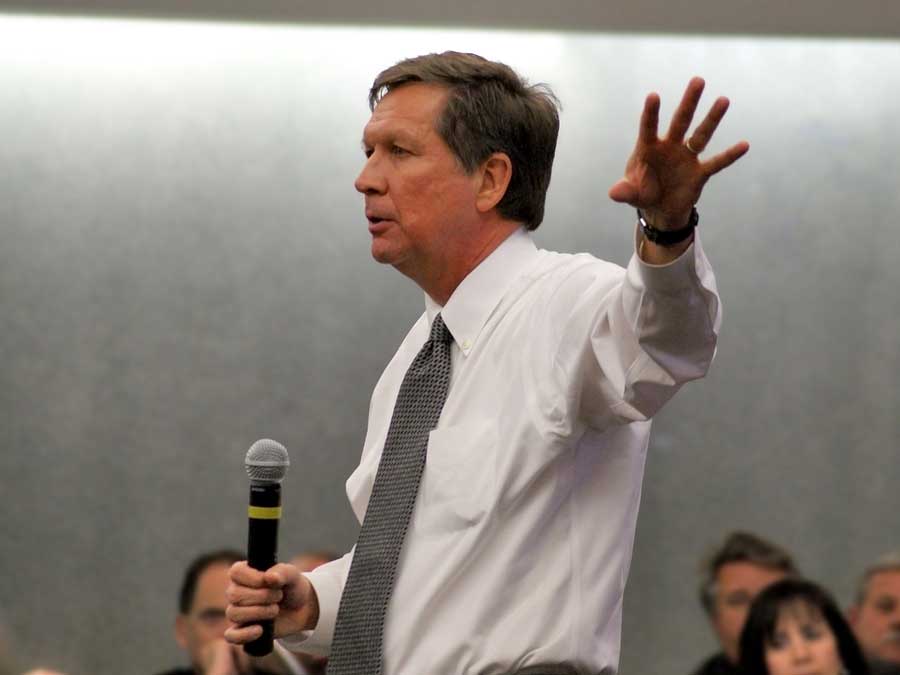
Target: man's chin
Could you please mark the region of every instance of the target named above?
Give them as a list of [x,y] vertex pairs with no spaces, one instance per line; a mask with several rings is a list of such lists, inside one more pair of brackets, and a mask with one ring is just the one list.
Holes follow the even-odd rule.
[[392,250],[390,246],[386,246],[384,242],[376,238],[372,240],[371,249],[371,254],[373,259],[380,264],[395,265],[397,257],[396,251]]

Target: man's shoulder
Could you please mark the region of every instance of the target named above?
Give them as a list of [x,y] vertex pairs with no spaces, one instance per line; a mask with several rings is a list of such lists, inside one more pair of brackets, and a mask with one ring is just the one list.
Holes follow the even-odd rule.
[[616,264],[585,253],[560,253],[541,249],[538,261],[525,276],[521,288],[525,291],[550,293],[553,298],[569,302],[590,289],[600,289],[602,293],[623,281],[627,270]]

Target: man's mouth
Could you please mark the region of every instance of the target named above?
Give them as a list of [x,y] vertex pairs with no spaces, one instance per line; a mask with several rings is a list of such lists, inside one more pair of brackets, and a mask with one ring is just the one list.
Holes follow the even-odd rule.
[[896,643],[900,644],[900,630],[890,630],[890,631],[886,633],[882,639],[882,643]]

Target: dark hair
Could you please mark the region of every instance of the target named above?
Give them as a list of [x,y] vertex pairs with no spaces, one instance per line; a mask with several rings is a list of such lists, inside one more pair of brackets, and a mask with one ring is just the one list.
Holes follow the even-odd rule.
[[380,100],[393,89],[411,82],[433,83],[445,86],[449,92],[447,103],[436,124],[436,131],[447,144],[466,172],[470,173],[495,152],[508,154],[512,164],[512,176],[506,192],[496,208],[503,217],[524,224],[530,230],[536,229],[543,219],[545,199],[550,180],[559,127],[559,102],[546,84],[530,85],[507,65],[487,60],[475,54],[446,52],[419,56],[401,61],[380,73],[369,91],[369,106],[373,109]]
[[844,667],[852,675],[868,675],[869,671],[865,658],[844,616],[832,598],[823,588],[808,580],[789,578],[772,584],[760,593],[751,606],[740,640],[740,664],[743,675],[768,675],[765,658],[766,645],[772,642],[779,617],[784,610],[790,606],[803,605],[822,616],[835,638],[839,654]]
[[189,565],[185,573],[179,593],[179,613],[184,614],[190,613],[193,603],[195,593],[199,578],[204,571],[213,565],[222,563],[230,565],[247,557],[235,549],[221,549],[203,554],[195,558]]
[[752,533],[744,531],[734,531],[726,536],[725,540],[704,561],[701,567],[700,602],[710,617],[714,614],[717,575],[721,567],[728,563],[747,562],[769,569],[782,571],[789,575],[797,575],[798,571],[790,554],[778,546]]

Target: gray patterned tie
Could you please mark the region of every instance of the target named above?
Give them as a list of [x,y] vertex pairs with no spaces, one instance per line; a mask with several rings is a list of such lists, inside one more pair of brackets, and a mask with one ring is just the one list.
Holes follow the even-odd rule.
[[339,607],[327,671],[328,675],[379,675],[382,670],[382,652],[384,619],[394,582],[395,573],[404,538],[414,506],[424,465],[429,432],[436,427],[446,398],[450,376],[450,345],[452,338],[439,313],[433,321],[430,337],[411,364],[400,387],[372,491]]

